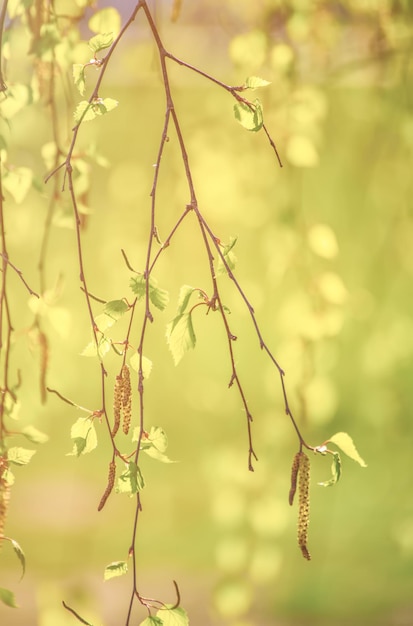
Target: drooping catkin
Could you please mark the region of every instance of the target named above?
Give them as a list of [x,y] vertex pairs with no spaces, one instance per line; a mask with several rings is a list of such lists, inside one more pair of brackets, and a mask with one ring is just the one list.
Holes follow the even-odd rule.
[[6,519],[8,511],[10,499],[10,485],[6,478],[6,472],[8,468],[8,461],[6,457],[2,456],[0,459],[0,538],[5,537],[4,532]]
[[113,488],[115,480],[116,470],[116,465],[115,461],[111,461],[109,465],[108,483],[100,501],[98,508],[99,512],[104,506]]
[[298,452],[294,457],[291,470],[291,477],[289,497],[289,504],[291,505],[293,504],[296,491],[297,483],[297,479],[300,461],[301,452]]
[[130,376],[130,372],[129,367],[125,364],[122,368],[122,379],[123,383],[122,390],[122,399],[123,421],[123,433],[128,434],[130,426],[131,420],[132,402],[132,394]]
[[114,437],[119,429],[121,418],[122,399],[123,391],[123,383],[122,374],[116,376],[115,384],[114,389],[113,408],[114,424],[112,430],[112,437]]
[[299,454],[298,480],[299,496],[298,536],[298,544],[304,557],[309,561],[311,558],[307,545],[308,537],[309,515],[309,507],[310,501],[309,494],[310,472],[310,461],[308,457],[305,453],[301,452]]

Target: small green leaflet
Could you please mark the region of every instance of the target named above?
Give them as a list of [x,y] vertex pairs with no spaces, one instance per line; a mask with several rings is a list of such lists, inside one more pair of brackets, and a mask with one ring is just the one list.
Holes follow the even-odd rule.
[[21,547],[18,542],[12,539],[11,538],[11,543],[15,553],[17,556],[21,564],[22,568],[22,577],[24,576],[25,572],[25,568],[26,564],[25,555]]
[[[150,375],[152,368],[152,361],[144,356],[142,356],[142,371],[144,379],[148,379]],[[139,373],[140,361],[140,356],[138,352],[135,352],[132,356],[129,361],[130,367]]]
[[[235,246],[237,241],[237,237],[230,237],[230,240],[228,244],[222,246],[222,254],[226,263],[231,271],[234,270],[237,260],[236,256],[233,251],[234,246]],[[217,274],[222,274],[227,272],[227,269],[223,261],[220,256],[218,263],[217,270]]]
[[82,64],[73,64],[72,73],[73,71],[73,77],[74,83],[78,90],[81,96],[83,96],[85,92],[85,66]]
[[123,575],[127,573],[128,569],[127,563],[124,561],[116,561],[111,563],[105,568],[104,575],[104,580],[109,580],[109,579]]
[[29,425],[23,428],[22,433],[29,441],[33,443],[38,444],[46,443],[49,439],[48,435],[43,433],[33,426]]
[[236,120],[247,130],[257,132],[263,127],[263,111],[261,103],[258,98],[253,103],[237,102],[234,106],[234,112]]
[[132,496],[143,489],[145,485],[145,482],[142,474],[138,466],[133,461],[129,461],[127,469],[120,475],[117,481],[116,490],[117,493],[126,493]]
[[[156,279],[150,276],[149,281],[149,299],[155,307],[162,311],[165,309],[169,302],[169,292],[158,287]],[[140,300],[145,297],[146,291],[146,281],[143,275],[139,275],[138,277],[132,277],[130,281],[130,286],[132,291],[137,297]]]
[[186,612],[183,608],[179,607],[173,608],[172,605],[166,605],[166,609],[160,609],[157,613],[157,617],[160,617],[164,626],[189,626],[189,620],[188,616]]
[[341,475],[341,460],[340,456],[338,452],[333,452],[333,461],[331,469],[332,473],[332,478],[327,481],[318,483],[318,485],[326,487],[332,486],[337,483]]
[[343,432],[338,432],[331,437],[326,443],[332,442],[338,447],[349,457],[358,463],[363,467],[367,467],[367,465],[361,457],[358,452],[351,437],[347,433]]
[[35,450],[31,450],[20,447],[11,447],[7,453],[7,457],[9,462],[20,466],[28,464],[33,456],[36,452]]
[[111,339],[106,336],[102,334],[98,341],[98,347],[94,340],[87,345],[84,349],[81,354],[82,356],[93,357],[98,355],[102,358],[110,351],[112,344]]
[[270,82],[266,80],[256,76],[251,76],[246,79],[246,81],[245,86],[250,89],[253,90],[260,87],[265,87],[271,84]]
[[74,119],[76,123],[93,120],[95,117],[104,115],[117,107],[119,103],[118,101],[111,98],[97,98],[91,102],[84,100],[79,103],[74,113]]
[[104,307],[104,313],[108,316],[112,318],[116,321],[120,319],[129,309],[129,305],[123,300],[114,300],[106,303]]
[[[160,427],[157,426],[152,428],[146,437],[142,437],[141,442],[141,450],[151,457],[165,463],[174,463],[165,453],[168,446],[168,440],[165,431]],[[133,437],[133,441],[138,441],[140,429],[137,427],[134,432]]]
[[81,416],[73,425],[71,429],[71,439],[73,440],[74,444],[72,452],[67,454],[67,456],[80,456],[88,453],[95,449],[97,445],[97,437],[95,428],[93,421],[90,417],[82,418]]
[[188,285],[183,285],[180,290],[178,300],[178,304],[176,313],[176,317],[184,313],[189,303],[192,294],[199,290]]
[[18,608],[18,606],[16,603],[15,596],[13,592],[9,590],[4,588],[0,588],[0,599],[3,603],[4,604],[12,608]]
[[109,48],[113,42],[113,32],[107,32],[105,33],[101,33],[96,35],[90,39],[88,43],[89,47],[92,51],[95,54],[100,51],[104,49]]
[[184,313],[176,317],[167,325],[166,334],[167,342],[173,357],[174,363],[176,365],[180,362],[184,354],[190,349],[195,347],[196,343],[196,338],[193,326],[191,313]]

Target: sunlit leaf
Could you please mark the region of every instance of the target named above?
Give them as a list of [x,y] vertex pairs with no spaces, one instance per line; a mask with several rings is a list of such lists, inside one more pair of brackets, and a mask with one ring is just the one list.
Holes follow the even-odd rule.
[[88,21],[88,26],[91,31],[97,33],[113,33],[117,35],[121,27],[121,17],[118,10],[113,7],[108,7],[98,11],[96,11]]
[[104,580],[108,580],[115,577],[121,576],[127,573],[128,569],[127,563],[124,561],[116,561],[111,563],[105,568],[104,575]]
[[[150,457],[165,463],[174,463],[165,453],[168,446],[168,440],[165,431],[160,427],[152,427],[149,433],[144,437],[142,437],[140,446],[142,451],[146,453]],[[136,427],[133,437],[133,441],[138,441],[140,429]]]
[[166,605],[166,609],[162,609],[157,612],[157,616],[161,618],[164,626],[189,626],[189,619],[187,614],[185,610],[181,607],[177,607],[173,608],[172,606]]
[[333,452],[333,460],[331,468],[332,476],[330,480],[323,482],[319,482],[318,484],[325,487],[332,486],[336,484],[340,478],[341,474],[341,460],[340,456],[338,452]]
[[84,100],[78,104],[74,113],[74,119],[77,124],[81,121],[88,121],[92,120],[96,117],[96,113],[91,104],[88,101]]
[[85,90],[85,66],[82,64],[73,64],[73,75],[74,83],[79,91],[80,95],[84,96]]
[[2,603],[9,607],[14,608],[18,608],[18,606],[16,602],[15,596],[13,592],[9,590],[4,588],[0,588],[0,599]]
[[175,365],[179,363],[183,356],[189,349],[193,349],[196,344],[196,336],[193,328],[192,317],[190,313],[184,313],[174,318],[167,326],[166,335],[168,345],[172,354]]
[[248,104],[243,102],[237,102],[234,106],[234,113],[237,120],[246,130],[257,132],[263,127],[263,113],[262,106],[259,100],[257,99],[252,103]]
[[149,616],[141,622],[138,626],[161,626],[163,625],[163,621],[159,617],[153,616]]
[[367,467],[367,465],[361,457],[358,452],[351,437],[347,433],[343,432],[338,432],[327,441],[333,443],[337,446],[349,457],[358,463],[363,467]]
[[[151,360],[144,356],[142,356],[142,372],[145,379],[148,379],[152,370],[153,365]],[[140,362],[140,356],[138,352],[135,352],[129,361],[130,366],[137,372],[139,372]]]
[[90,417],[81,417],[72,425],[71,432],[71,439],[73,440],[74,444],[72,452],[67,455],[80,456],[89,453],[97,447],[97,436],[95,427],[93,421]]
[[272,84],[268,81],[259,77],[255,76],[251,76],[246,79],[246,87],[253,90],[260,87],[264,87],[269,85]]
[[28,464],[36,452],[35,450],[31,450],[20,447],[13,447],[8,450],[7,455],[8,461],[16,465],[22,466]]
[[[223,246],[222,251],[223,256],[228,266],[231,271],[235,269],[237,258],[233,251],[233,249],[237,241],[237,237],[230,237],[230,240],[228,244]],[[217,273],[221,274],[227,272],[227,269],[223,261],[220,256],[218,262],[217,269]]]
[[[160,310],[164,310],[169,302],[169,292],[158,287],[156,279],[150,276],[149,283],[149,297],[152,303]],[[143,275],[138,275],[140,276],[130,278],[130,285],[132,292],[136,295],[138,299],[142,299],[146,293],[146,281]]]
[[38,444],[44,443],[49,440],[49,436],[43,433],[33,426],[29,425],[23,428],[22,433],[26,438],[33,443]]
[[32,185],[33,177],[33,172],[30,168],[24,167],[18,167],[6,171],[3,180],[3,186],[11,195],[16,203],[19,204],[23,202]]
[[138,466],[133,461],[129,461],[127,469],[120,475],[117,481],[116,492],[119,493],[127,493],[131,495],[135,494],[143,489],[145,485],[145,482],[142,474]]
[[31,91],[26,85],[20,84],[15,84],[13,85],[8,85],[7,98],[5,98],[0,101],[0,114],[6,119],[10,119],[28,104],[31,95]]
[[100,33],[96,35],[89,40],[88,44],[93,53],[95,54],[100,51],[109,47],[110,47],[113,42],[114,37],[112,32],[106,32],[104,33]]

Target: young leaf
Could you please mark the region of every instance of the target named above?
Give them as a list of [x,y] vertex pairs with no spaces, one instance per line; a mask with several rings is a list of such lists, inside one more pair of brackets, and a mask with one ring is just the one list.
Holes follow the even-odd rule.
[[[159,309],[164,310],[169,302],[169,294],[167,291],[157,287],[157,283],[156,278],[150,277],[149,282],[149,297],[153,305]],[[132,292],[137,296],[138,300],[142,299],[146,293],[146,281],[143,275],[139,275],[139,276],[131,278],[130,285]]]
[[335,485],[338,481],[341,475],[341,460],[340,456],[338,452],[333,452],[333,460],[331,469],[332,475],[331,479],[327,481],[318,483],[318,485],[326,487]]
[[16,602],[14,593],[13,592],[9,590],[4,588],[0,588],[0,599],[5,605],[10,607],[13,608],[18,608],[18,606]]
[[72,452],[67,455],[70,456],[80,456],[88,453],[95,449],[97,445],[97,437],[95,427],[92,420],[88,417],[84,418],[80,417],[72,426],[71,431],[71,439],[73,440],[74,444]]
[[246,130],[257,132],[263,127],[263,113],[262,106],[259,100],[257,98],[253,103],[237,102],[234,106],[234,113],[237,120]]
[[3,185],[13,198],[16,203],[18,204],[22,203],[31,188],[33,180],[33,172],[30,168],[24,167],[16,167],[12,170],[8,170],[5,174],[3,180]]
[[[98,353],[102,359],[110,350],[112,345],[111,339],[102,334],[98,341],[98,348],[94,340],[87,345],[81,353],[81,356],[92,357],[96,357]],[[110,319],[107,315],[108,319]]]
[[80,95],[84,96],[85,90],[85,66],[82,64],[73,64],[73,75],[74,83],[79,91]]
[[123,300],[114,300],[106,303],[104,307],[104,313],[115,320],[120,319],[129,309],[129,305]]
[[21,547],[18,543],[18,542],[12,539],[11,540],[12,546],[14,550],[14,551],[18,558],[22,566],[22,577],[24,576],[25,572],[25,568],[26,564],[25,555]]
[[138,626],[161,626],[163,625],[163,621],[159,617],[153,616],[149,616],[141,622]]
[[88,26],[91,31],[95,33],[108,32],[112,32],[116,34],[120,31],[121,25],[121,18],[119,12],[114,7],[107,7],[94,13],[88,22]]
[[167,326],[166,336],[168,345],[171,351],[175,365],[179,363],[185,353],[190,349],[195,347],[196,343],[196,338],[193,327],[192,321],[192,317],[190,313],[184,313],[174,318]]
[[[152,368],[152,361],[146,357],[142,355],[142,370],[144,379],[148,379],[150,375]],[[130,367],[139,373],[140,361],[139,353],[135,352],[132,356],[129,361]]]
[[105,33],[100,33],[91,38],[88,43],[89,47],[92,51],[95,54],[100,51],[109,47],[110,47],[113,42],[113,32],[107,32]]
[[28,464],[33,456],[36,452],[35,450],[31,450],[20,447],[13,447],[8,450],[7,455],[8,461],[15,464],[20,466]]
[[143,489],[145,485],[145,482],[142,474],[138,466],[133,461],[129,461],[128,467],[119,477],[117,482],[116,491],[118,493],[127,493],[131,495],[135,494]]
[[[140,449],[150,457],[165,463],[174,463],[165,453],[168,446],[168,440],[165,431],[160,427],[152,427],[149,433],[146,437],[142,437],[140,447]],[[138,426],[133,433],[133,441],[138,441],[140,430]]]
[[351,437],[347,433],[343,432],[338,432],[329,439],[326,443],[330,442],[335,444],[337,446],[349,457],[358,463],[363,467],[367,467],[367,465],[361,457],[358,452]]
[[74,115],[74,119],[77,124],[81,121],[89,121],[94,119],[97,115],[91,103],[86,100],[82,100],[78,105],[75,110]]
[[39,444],[47,442],[49,439],[48,435],[43,433],[33,426],[29,425],[23,428],[22,433],[31,443]]
[[251,76],[246,79],[246,87],[252,90],[255,90],[256,88],[263,87],[267,86],[271,84],[270,82],[266,80],[256,76]]
[[187,614],[185,610],[181,607],[177,607],[173,608],[166,605],[166,609],[162,609],[157,612],[157,616],[160,616],[162,620],[164,626],[189,626],[189,619]]
[[108,580],[114,577],[121,576],[127,573],[128,569],[127,563],[124,561],[116,561],[111,563],[105,568],[104,575],[104,580]]
[[189,302],[191,295],[198,290],[188,285],[183,285],[180,290],[178,301],[178,305],[176,313],[176,316],[183,314]]
[[[233,251],[233,249],[237,241],[237,237],[230,237],[230,240],[228,244],[223,246],[222,253],[225,260],[230,270],[234,269],[236,264],[237,258]],[[226,273],[227,270],[221,257],[218,259],[217,273],[221,274]]]

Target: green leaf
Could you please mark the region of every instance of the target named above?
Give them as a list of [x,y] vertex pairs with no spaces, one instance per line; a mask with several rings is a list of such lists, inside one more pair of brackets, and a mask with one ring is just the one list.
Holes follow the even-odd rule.
[[[149,298],[153,305],[159,309],[164,310],[169,302],[169,293],[165,290],[158,288],[156,279],[150,276],[149,283]],[[138,300],[142,299],[146,293],[146,281],[143,275],[139,275],[139,276],[131,278],[130,285],[132,292],[137,296]]]
[[332,478],[327,481],[318,483],[318,485],[326,487],[332,486],[336,484],[340,478],[341,474],[341,460],[340,456],[338,452],[333,452],[333,461],[331,469],[332,473]]
[[26,167],[15,167],[14,169],[8,170],[4,173],[3,184],[4,187],[10,194],[18,205],[25,199],[32,185],[33,177],[33,171]]
[[[160,427],[152,427],[147,436],[141,439],[141,450],[146,453],[150,457],[165,463],[175,463],[165,453],[168,446],[168,440],[165,431]],[[133,441],[138,441],[140,429],[139,427],[134,430]]]
[[121,26],[121,17],[116,8],[108,7],[99,11],[95,12],[88,22],[88,26],[91,31],[95,33],[110,32],[117,34],[120,30]]
[[111,339],[102,334],[98,341],[98,348],[94,340],[87,345],[81,353],[81,356],[92,357],[96,357],[98,353],[102,359],[110,350],[112,345]]
[[96,116],[96,112],[92,107],[91,103],[83,99],[78,105],[74,113],[74,119],[76,123],[87,121],[93,120]]
[[358,463],[363,467],[367,467],[367,465],[361,457],[358,452],[351,437],[347,433],[343,432],[338,432],[329,439],[326,443],[330,442],[335,444],[337,446],[349,457]]
[[157,616],[161,616],[162,621],[164,626],[189,626],[189,619],[187,614],[185,610],[181,607],[169,608],[169,605],[166,605],[166,609],[161,609],[157,612]]
[[22,577],[24,576],[25,572],[25,568],[26,564],[25,555],[21,547],[18,542],[13,539],[10,539],[11,543],[15,553],[17,556],[22,566]]
[[169,346],[175,365],[179,363],[185,353],[190,349],[195,347],[196,343],[196,338],[193,327],[192,321],[192,317],[190,313],[184,313],[174,318],[167,326],[166,334],[168,346]]
[[92,51],[95,54],[100,51],[104,49],[108,48],[112,45],[114,37],[112,32],[106,32],[104,33],[100,33],[91,38],[88,43],[89,47]]
[[109,316],[116,320],[120,319],[129,309],[129,305],[123,300],[114,300],[106,303],[104,307],[104,313]]
[[251,76],[246,79],[246,83],[245,84],[247,88],[254,90],[257,88],[267,86],[271,84],[270,82],[266,80],[256,76]]
[[163,621],[159,617],[153,616],[149,616],[138,625],[139,626],[161,626],[163,625]]
[[0,599],[3,603],[4,604],[12,608],[18,608],[18,606],[16,602],[14,593],[13,592],[9,590],[4,588],[0,588]]
[[[228,244],[223,246],[222,253],[225,260],[228,266],[231,271],[235,268],[237,258],[233,251],[233,249],[237,241],[238,237],[230,237],[230,240]],[[217,273],[222,274],[227,272],[227,269],[223,261],[220,257],[218,261],[217,269]]]
[[73,64],[73,75],[74,83],[79,91],[80,95],[84,96],[85,90],[85,66],[82,64]]
[[89,417],[85,418],[81,417],[72,425],[71,432],[71,438],[74,442],[73,451],[66,456],[80,456],[89,453],[97,447],[97,436],[93,420]]
[[105,568],[104,575],[104,580],[108,580],[115,577],[121,576],[127,573],[128,569],[127,563],[124,561],[116,561],[111,563]]
[[192,287],[188,285],[183,285],[180,290],[178,301],[178,305],[176,313],[176,316],[183,314],[189,302],[191,296],[197,289]]
[[31,450],[20,447],[13,447],[8,450],[7,455],[8,461],[18,466],[27,465],[30,461],[33,456],[36,452],[35,450]]
[[246,130],[257,132],[263,127],[263,113],[262,106],[259,100],[257,98],[253,103],[237,102],[234,106],[234,113],[237,120]]
[[129,461],[128,467],[119,477],[117,482],[116,491],[118,493],[127,493],[131,495],[135,494],[143,489],[145,485],[145,482],[142,474],[138,466],[133,461]]
[[[144,379],[148,379],[150,375],[152,368],[152,361],[146,357],[142,355],[142,370]],[[130,366],[137,372],[139,372],[140,362],[140,356],[138,352],[135,352],[132,356],[129,361]]]
[[23,428],[22,433],[29,441],[33,443],[38,444],[46,443],[49,439],[48,435],[43,433],[33,426],[29,425]]

